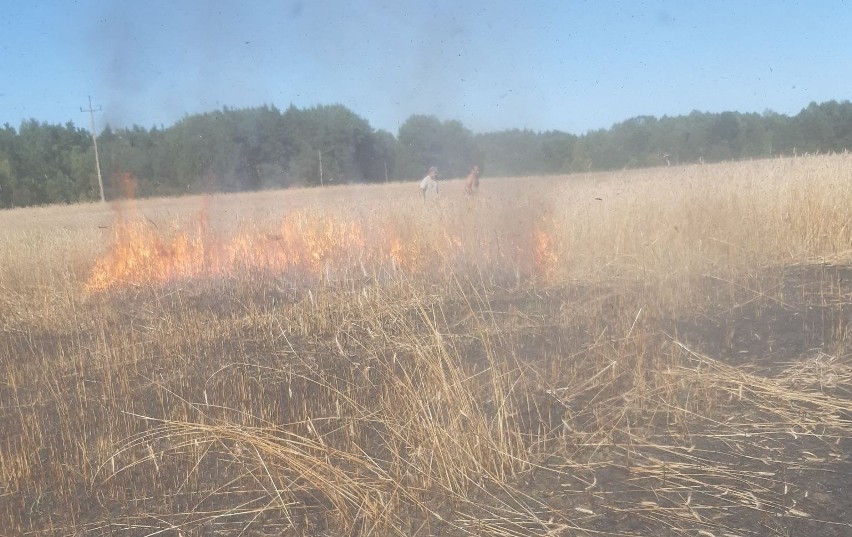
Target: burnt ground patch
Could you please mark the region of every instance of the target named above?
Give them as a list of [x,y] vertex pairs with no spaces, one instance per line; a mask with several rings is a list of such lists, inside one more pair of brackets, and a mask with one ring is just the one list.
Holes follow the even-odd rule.
[[[684,362],[667,366],[691,371],[677,381],[680,387],[691,382],[677,412],[670,407],[672,396],[662,397],[657,386],[636,387],[636,377],[593,390],[539,389],[526,408],[524,424],[536,439],[551,434],[550,453],[564,453],[563,466],[554,458],[519,483],[527,493],[543,499],[565,526],[564,535],[604,532],[619,535],[848,535],[852,530],[852,367],[848,345],[852,339],[852,271],[851,267],[819,264],[784,267],[734,282],[707,277],[703,285],[704,307],[674,319],[652,320],[634,328],[644,342],[638,350],[635,345],[612,343],[608,356],[637,359],[643,355],[685,351]],[[522,347],[553,348],[553,342],[582,341],[582,335],[612,323],[614,319],[599,315],[596,320],[577,320],[569,327],[525,331]],[[559,352],[580,358],[595,345],[587,341],[578,352],[561,346]],[[619,309],[619,297],[614,297],[601,313]],[[578,298],[576,288],[559,299]],[[542,368],[553,368],[544,358]]]
[[[119,411],[155,416],[209,400],[231,408],[233,415],[204,407],[205,420],[220,419],[231,427],[276,425],[281,428],[264,434],[319,436],[331,446],[350,442],[374,461],[389,460],[389,423],[378,419],[351,439],[334,419],[307,427],[303,416],[324,418],[338,412],[338,392],[368,403],[381,399],[384,385],[419,367],[411,352],[419,346],[436,346],[436,331],[452,358],[441,367],[462,367],[473,394],[489,390],[476,384],[496,362],[510,362],[512,412],[505,423],[520,432],[532,464],[501,482],[483,475],[463,499],[424,489],[419,505],[398,508],[399,532],[414,535],[817,535],[840,536],[852,533],[852,428],[849,341],[852,268],[814,264],[773,270],[734,283],[708,277],[703,283],[704,306],[673,319],[660,314],[638,316],[636,310],[652,311],[639,292],[618,284],[543,286],[533,289],[491,288],[476,300],[433,294],[377,307],[367,293],[331,299],[290,294],[233,292],[222,302],[220,288],[192,290],[192,295],[140,296],[111,308],[106,332],[129,342],[150,331],[162,336],[140,345],[132,374],[146,381],[117,410],[99,404],[108,376],[70,368],[61,379],[86,378],[52,401],[46,389],[28,393],[3,385],[1,423],[11,428],[26,417],[11,406],[13,395],[57,430],[33,464],[43,468],[27,491],[0,490],[0,503],[28,532],[68,536],[73,525],[89,534],[146,535],[180,530],[185,535],[231,534],[338,535],[333,506],[311,486],[293,478],[287,509],[280,509],[267,484],[268,469],[249,458],[237,442],[214,436],[188,442],[166,436],[140,445],[126,472],[94,481],[86,474],[68,483],[63,497],[52,480],[74,461],[63,459],[64,427],[75,417],[64,408],[84,408],[93,435]],[[46,356],[94,348],[99,329],[80,327],[77,331],[6,336],[6,346]],[[298,316],[324,315],[316,333],[298,332]],[[135,433],[146,436],[155,425],[120,413]],[[217,328],[193,339],[182,333],[192,324]],[[478,403],[488,420],[496,418],[498,407],[493,399]],[[453,411],[434,400],[429,407],[453,422]],[[290,476],[285,460],[274,471]],[[233,386],[246,386],[239,399]],[[265,417],[262,424],[246,416]]]
[[[677,337],[705,353],[735,365],[742,365],[758,369],[769,375],[776,373],[793,363],[820,353],[830,354],[844,351],[852,338],[852,267],[829,265],[803,265],[780,269],[760,288],[740,284],[731,292],[732,283],[715,280],[707,280],[707,295],[715,299],[716,304],[701,312],[678,319],[673,324]],[[726,296],[737,295],[742,299],[735,301],[722,299]]]

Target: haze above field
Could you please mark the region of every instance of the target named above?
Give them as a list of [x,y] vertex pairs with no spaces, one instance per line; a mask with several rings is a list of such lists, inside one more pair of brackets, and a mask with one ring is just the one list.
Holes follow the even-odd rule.
[[758,112],[768,109],[793,115],[809,102],[848,98],[852,58],[847,35],[852,15],[847,2],[794,3],[728,2],[723,3],[681,2],[608,3],[547,1],[532,7],[511,3],[437,1],[425,5],[384,3],[300,2],[151,1],[144,4],[97,0],[51,1],[6,5],[0,18],[0,122],[16,126],[26,119],[88,126],[88,116],[80,112],[90,94],[103,110],[97,122],[116,127],[170,125],[187,115],[228,107],[342,104],[368,120],[372,127],[393,132],[413,113],[459,120],[476,132],[516,128],[582,133],[639,115],[681,115],[692,110]]

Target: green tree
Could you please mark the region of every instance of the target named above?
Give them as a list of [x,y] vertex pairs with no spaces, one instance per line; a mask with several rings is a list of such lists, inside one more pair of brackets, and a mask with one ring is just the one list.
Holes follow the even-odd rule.
[[7,122],[0,131],[0,208],[7,208],[12,206],[13,183],[15,178],[15,173],[12,160],[17,142],[17,133]]
[[477,163],[477,149],[472,132],[466,129],[460,121],[441,121],[433,116],[415,115],[410,117],[400,126],[398,134],[399,151],[397,158],[399,176],[405,178],[416,178],[424,175],[430,166],[437,166],[442,174],[447,177],[462,176],[466,175],[472,165]]

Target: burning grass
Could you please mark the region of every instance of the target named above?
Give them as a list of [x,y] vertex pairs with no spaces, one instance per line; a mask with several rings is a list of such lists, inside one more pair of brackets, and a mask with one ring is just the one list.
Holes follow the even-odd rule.
[[97,206],[8,211],[0,240],[0,430],[0,525],[10,534],[479,535],[844,535],[850,531],[848,487],[852,425],[850,326],[852,239],[847,155],[554,178],[492,180],[476,200],[462,195],[461,183],[447,184],[439,205],[423,205],[410,185],[350,187],[199,199],[146,201],[111,212]]

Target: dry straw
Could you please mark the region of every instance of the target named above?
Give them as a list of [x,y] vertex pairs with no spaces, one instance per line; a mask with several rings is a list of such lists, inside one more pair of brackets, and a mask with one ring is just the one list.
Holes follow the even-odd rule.
[[829,493],[848,475],[852,409],[849,318],[852,247],[852,160],[842,155],[554,177],[485,179],[478,197],[463,196],[461,181],[446,181],[437,204],[422,204],[415,185],[393,184],[136,202],[113,211],[98,205],[8,211],[0,215],[0,430],[0,526],[11,534],[70,535],[256,534],[305,535],[772,535],[851,531],[847,499]]

